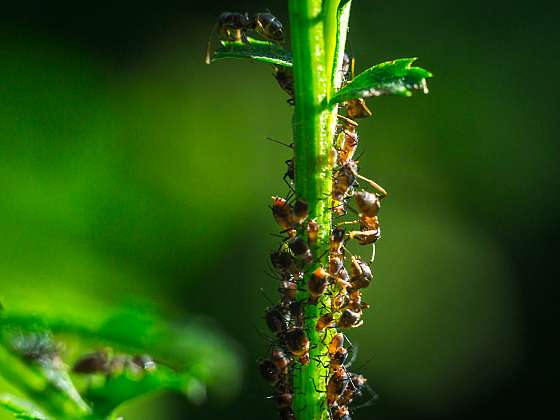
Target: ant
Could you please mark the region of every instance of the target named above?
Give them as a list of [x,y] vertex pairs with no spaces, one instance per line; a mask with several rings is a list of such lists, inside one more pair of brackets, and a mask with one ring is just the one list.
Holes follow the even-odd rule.
[[226,41],[248,43],[247,34],[250,30],[259,35],[266,40],[282,43],[284,40],[284,35],[283,26],[279,19],[269,12],[257,13],[250,17],[248,13],[230,12],[224,12],[219,17],[209,37],[205,60],[206,64],[210,64],[211,58],[210,54],[212,39],[216,32],[220,34]]

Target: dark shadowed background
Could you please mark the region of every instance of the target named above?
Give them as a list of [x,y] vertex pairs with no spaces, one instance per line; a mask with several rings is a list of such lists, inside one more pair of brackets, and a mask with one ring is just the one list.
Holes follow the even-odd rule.
[[[101,306],[139,300],[154,302],[174,313],[211,319],[239,343],[245,363],[242,391],[230,400],[211,399],[197,408],[175,395],[160,395],[126,407],[127,419],[272,418],[273,402],[264,398],[270,392],[254,371],[255,360],[266,352],[262,311],[268,304],[259,289],[272,296],[276,284],[264,273],[276,228],[267,207],[271,195],[285,192],[282,176],[290,150],[265,140],[265,136],[289,142],[291,112],[267,65],[243,62],[202,63],[207,36],[221,10],[258,12],[269,7],[287,26],[287,1],[189,2],[183,1],[21,1],[1,7],[0,29],[0,300],[6,306],[55,311],[63,307],[83,313]],[[365,314],[365,326],[350,334],[360,351],[353,367],[365,373],[381,398],[375,406],[356,411],[355,419],[426,419],[519,418],[523,412],[534,418],[551,403],[555,386],[553,340],[557,305],[558,178],[558,44],[557,11],[538,2],[425,0],[421,2],[354,0],[349,41],[358,69],[394,58],[420,56],[418,64],[434,72],[429,95],[410,98],[379,98],[368,101],[375,117],[361,124],[362,173],[377,180],[391,192],[382,209],[383,238],[377,246],[376,283],[365,293],[373,308]]]

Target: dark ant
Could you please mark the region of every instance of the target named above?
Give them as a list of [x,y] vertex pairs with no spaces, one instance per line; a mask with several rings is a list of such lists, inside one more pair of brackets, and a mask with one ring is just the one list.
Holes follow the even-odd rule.
[[121,355],[111,356],[109,349],[105,349],[84,355],[73,366],[73,372],[81,374],[92,374],[99,373],[107,375],[113,374],[127,368],[133,371],[137,371],[142,370],[150,372],[156,370],[156,364],[150,356],[146,355],[134,355],[136,356]]
[[291,69],[281,66],[273,66],[274,76],[279,86],[288,94],[289,98],[286,102],[290,105],[295,105],[295,91],[293,71]]
[[110,372],[110,368],[109,355],[108,351],[101,350],[82,356],[74,365],[72,370],[76,373],[84,374],[105,373],[105,374]]
[[209,37],[205,60],[208,65],[211,60],[210,54],[213,35],[217,32],[227,41],[247,43],[247,32],[252,31],[269,41],[279,42],[280,43],[284,41],[283,25],[275,16],[268,12],[258,13],[249,18],[248,13],[228,12],[224,12],[219,17]]
[[[283,181],[287,184],[291,191],[295,192],[293,188],[292,184],[295,178],[295,168],[293,159],[289,159],[285,161],[287,169],[283,177]],[[283,142],[267,137],[267,139],[274,142],[289,148],[293,150],[294,148],[294,144],[287,144]]]

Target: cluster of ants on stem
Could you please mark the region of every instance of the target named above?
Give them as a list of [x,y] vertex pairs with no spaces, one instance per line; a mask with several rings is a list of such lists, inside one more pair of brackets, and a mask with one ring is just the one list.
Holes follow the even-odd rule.
[[[359,174],[358,161],[354,159],[359,143],[356,119],[369,118],[372,114],[362,98],[344,102],[345,115],[338,115],[338,123],[329,158],[333,164],[332,183],[332,228],[330,233],[328,251],[328,266],[321,265],[324,256],[317,256],[319,227],[318,221],[309,217],[308,203],[302,197],[295,197],[295,162],[293,158],[286,161],[287,169],[283,177],[290,190],[287,197],[273,196],[271,209],[275,221],[282,230],[283,239],[278,249],[271,253],[270,260],[279,284],[280,301],[266,310],[265,321],[273,337],[268,357],[258,361],[258,369],[264,380],[274,388],[274,395],[281,419],[295,419],[298,413],[293,407],[294,394],[302,391],[294,388],[293,371],[311,363],[318,363],[328,372],[322,384],[314,384],[316,391],[325,394],[329,417],[333,420],[350,420],[350,413],[373,402],[377,397],[364,376],[348,371],[356,352],[343,331],[361,326],[363,310],[370,306],[362,300],[362,290],[369,286],[373,278],[371,267],[375,253],[375,243],[381,237],[378,215],[382,200],[388,193],[375,182]],[[206,61],[210,62],[211,42],[215,32],[225,41],[246,42],[248,32],[270,42],[284,43],[283,24],[268,11],[250,16],[246,13],[226,13],[220,14],[209,40]],[[319,305],[322,314],[315,319],[313,334],[321,334],[329,364],[324,366],[324,358],[310,358],[311,342],[309,338],[311,332],[305,315],[308,305]],[[273,65],[273,74],[279,85],[289,96],[288,104],[295,105],[294,77],[291,68]],[[351,254],[347,247],[350,240],[360,245],[372,245],[371,260],[367,261]],[[354,75],[354,62],[345,53],[342,65],[343,83],[347,83]],[[365,390],[370,396],[368,401],[357,406],[352,403],[363,395]],[[373,191],[357,190],[358,181],[364,181]],[[357,209],[353,209],[349,204],[353,198]],[[349,210],[355,214],[349,221]],[[304,292],[306,297],[302,300],[299,292]],[[293,150],[293,145],[281,143]],[[349,341],[349,348],[345,348],[345,341]]]

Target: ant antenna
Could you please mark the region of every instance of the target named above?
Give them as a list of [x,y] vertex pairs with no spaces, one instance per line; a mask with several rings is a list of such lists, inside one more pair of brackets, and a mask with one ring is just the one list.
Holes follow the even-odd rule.
[[265,139],[276,143],[282,145],[291,149],[293,149],[294,146],[292,142],[292,144],[288,144],[283,142],[269,137],[265,137]]

